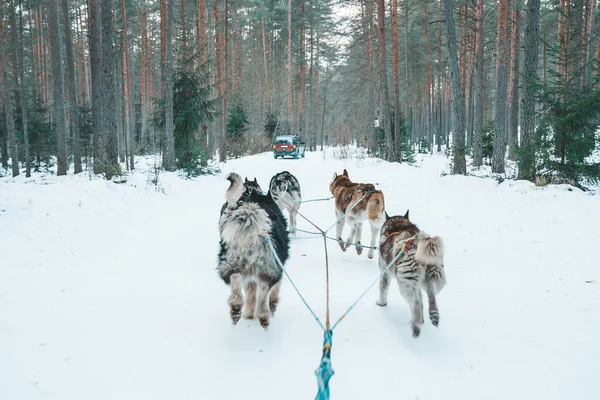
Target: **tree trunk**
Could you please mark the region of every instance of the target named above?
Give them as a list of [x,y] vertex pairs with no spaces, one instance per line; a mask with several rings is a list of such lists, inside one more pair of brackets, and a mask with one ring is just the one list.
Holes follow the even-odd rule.
[[429,30],[428,28],[429,22],[427,4],[424,2],[424,23],[425,49],[425,89],[424,93],[425,99],[425,135],[427,138],[428,146],[428,150],[431,155],[433,152],[433,132],[430,125],[432,115],[431,112],[431,69],[429,49]]
[[129,64],[129,57],[127,37],[127,17],[125,7],[125,0],[121,0],[122,40],[122,77],[123,115],[123,122],[125,138],[125,150],[127,158],[126,163],[128,170],[134,170],[134,160],[131,142],[131,130],[132,110],[131,91],[132,87],[131,82]]
[[113,22],[113,0],[101,0],[102,43],[102,61],[101,65],[102,73],[102,86],[103,90],[102,94],[103,104],[103,134],[106,139],[106,162],[104,170],[107,179],[111,179],[119,171],[118,148],[117,99],[116,78],[116,60],[115,49],[113,41],[115,29]]
[[182,28],[181,47],[183,63],[187,63],[187,27],[186,23],[185,4],[185,0],[181,0],[181,22]]
[[509,11],[508,0],[499,0],[497,48],[496,77],[496,95],[495,118],[495,130],[492,163],[492,172],[497,173],[505,173],[505,159],[507,139],[508,103],[507,99],[508,91],[508,75],[509,53],[508,43],[509,37],[508,17]]
[[166,65],[166,28],[168,12],[167,11],[167,0],[160,0],[160,28],[161,50],[161,97],[165,95],[166,75],[165,67]]
[[453,117],[452,119],[453,133],[453,165],[452,174],[466,174],[465,144],[464,131],[464,114],[461,96],[460,80],[458,58],[457,41],[455,29],[452,0],[444,0],[443,3],[447,29],[447,37],[450,60],[451,85]]
[[16,133],[14,122],[14,116],[12,99],[11,97],[12,85],[6,73],[6,55],[4,45],[4,22],[2,12],[0,8],[0,44],[3,44],[0,47],[0,84],[2,92],[2,103],[4,107],[4,111],[7,129],[7,147],[10,148],[11,163],[12,169],[12,177],[19,176],[18,151]]
[[367,108],[368,112],[367,117],[368,121],[366,135],[367,146],[373,154],[376,150],[377,143],[376,130],[374,126],[376,105],[374,62],[374,40],[372,32],[372,19],[373,5],[370,0],[363,0],[361,3],[361,16],[365,48],[365,54],[367,66],[367,83],[368,91]]
[[166,22],[166,33],[162,35],[165,39],[165,63],[163,67],[165,74],[165,89],[164,93],[165,97],[165,141],[163,155],[163,168],[167,171],[176,171],[174,135],[173,112],[173,64],[172,37],[174,13],[173,12],[173,1],[167,1],[166,14],[165,18]]
[[394,91],[394,139],[395,147],[394,145],[395,158],[398,162],[402,162],[401,143],[402,140],[401,135],[401,121],[400,98],[400,91],[399,84],[400,86],[399,69],[399,49],[398,26],[398,0],[392,0],[391,16],[392,34],[393,69]]
[[386,159],[389,161],[396,161],[394,155],[390,125],[389,104],[390,106],[387,79],[386,49],[385,28],[385,7],[384,0],[377,0],[378,30],[380,57],[380,79],[382,87],[381,89],[380,110],[380,120],[383,126],[386,144]]
[[[597,38],[596,36],[595,52],[595,56],[596,64],[595,62],[596,68],[595,76],[596,82],[600,77],[600,17],[596,19],[598,20],[597,26],[596,31]],[[600,8],[600,5],[597,7]],[[599,0],[599,4],[600,4],[600,0]]]
[[298,128],[299,134],[303,134],[305,121],[304,112],[304,107],[306,91],[306,67],[305,30],[305,0],[301,0],[301,15],[300,38],[300,71],[299,78],[300,84],[299,93],[298,116]]
[[198,41],[199,61],[201,67],[206,63],[206,7],[205,0],[198,0],[198,26],[197,31]]
[[268,69],[266,41],[265,37],[264,16],[261,20],[262,45],[263,51],[264,76],[265,82],[265,89],[266,107],[269,112],[271,109],[270,86]]
[[535,180],[535,153],[534,144],[535,122],[535,97],[537,81],[538,48],[540,16],[540,0],[528,0],[526,7],[526,24],[524,40],[523,89],[522,103],[521,124],[521,148],[519,160],[519,179]]
[[68,170],[66,136],[67,119],[65,106],[64,81],[64,71],[62,63],[63,58],[62,53],[62,49],[58,8],[58,0],[46,0],[48,24],[49,28],[49,32],[52,75],[53,93],[53,111],[57,142],[57,175],[66,175]]
[[93,172],[98,174],[103,172],[106,161],[106,140],[105,133],[103,129],[103,110],[101,65],[102,61],[100,33],[101,35],[101,28],[99,19],[100,11],[97,0],[89,0],[89,21],[90,41],[89,45],[90,51],[91,80],[92,96],[92,120],[93,142]]
[[410,93],[409,84],[409,48],[408,43],[409,31],[408,26],[409,18],[409,12],[408,1],[410,0],[405,0],[405,32],[405,64],[406,62],[405,71],[405,92],[407,97],[405,100],[405,116],[408,120],[409,110],[409,104],[408,93]]
[[146,72],[149,64],[148,55],[147,21],[147,7],[141,7],[141,44],[140,67],[140,120],[141,128],[140,137],[138,145],[147,152],[149,151],[150,141],[148,129],[148,99],[147,76]]
[[474,100],[474,147],[473,166],[481,166],[483,162],[483,98],[484,76],[484,26],[483,22],[484,16],[484,0],[477,0],[476,21],[476,28],[475,77]]
[[512,31],[511,52],[510,92],[509,93],[509,107],[508,138],[509,150],[508,157],[511,160],[517,160],[518,139],[519,105],[519,72],[520,30],[519,26],[520,22],[520,7],[516,3],[513,8],[512,21],[513,27]]
[[[28,120],[27,116],[29,105],[29,101],[26,100],[27,95],[26,93],[24,79],[24,71],[23,54],[24,50],[23,33],[23,22],[22,13],[23,7],[20,0],[19,1],[19,41],[16,40],[16,33],[13,37],[13,49],[17,49],[18,53],[18,61],[19,83],[18,91],[20,92],[20,97],[19,95],[21,112],[22,131],[24,142],[24,152],[26,168],[26,177],[31,177],[31,172],[30,147],[28,128]],[[13,22],[13,28],[16,32],[16,22]],[[15,11],[14,4],[11,8],[11,13]]]
[[287,14],[288,20],[288,35],[287,58],[287,97],[288,121],[290,125],[291,133],[293,133],[294,119],[294,106],[293,102],[292,79],[292,32],[292,0],[288,0],[288,10]]
[[[595,43],[594,36],[596,34],[600,34],[600,30],[594,31],[597,16],[596,7],[596,0],[588,0],[588,11],[589,13],[586,30],[587,45],[586,56],[585,54],[586,59],[584,73],[584,87],[590,89],[592,86],[592,74],[594,66],[594,47]],[[595,62],[599,62],[597,58]],[[600,41],[600,36],[598,38]]]
[[467,87],[466,83],[467,67],[467,31],[468,33],[467,24],[467,12],[468,8],[466,3],[459,2],[460,6],[459,19],[459,28],[460,32],[459,47],[459,70],[460,78],[461,96],[461,100],[463,103],[463,110],[466,110],[466,91]]
[[67,78],[67,84],[69,96],[70,116],[70,123],[74,161],[74,174],[82,172],[81,155],[81,145],[79,123],[79,115],[77,95],[77,88],[75,72],[75,63],[73,55],[73,50],[72,37],[69,14],[69,5],[68,0],[61,0],[62,8],[62,20],[65,43],[66,58],[65,58]]

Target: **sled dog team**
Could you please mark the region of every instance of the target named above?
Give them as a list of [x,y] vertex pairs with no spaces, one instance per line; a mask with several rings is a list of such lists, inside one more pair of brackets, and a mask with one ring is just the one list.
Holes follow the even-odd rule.
[[[297,213],[302,201],[299,181],[290,173],[284,171],[272,176],[266,195],[255,178],[251,181],[235,173],[228,174],[230,185],[226,192],[226,203],[222,206],[219,223],[220,247],[218,258],[218,273],[231,290],[228,300],[230,316],[235,325],[241,318],[257,319],[266,330],[278,304],[283,267],[289,257],[289,233],[296,234]],[[380,278],[378,305],[385,307],[391,278],[396,277],[400,292],[410,307],[412,336],[418,338],[423,320],[423,291],[427,294],[430,320],[435,327],[439,322],[439,313],[435,297],[446,283],[443,261],[443,240],[438,236],[431,236],[418,228],[409,218],[409,213],[390,217],[385,210],[384,194],[371,183],[356,183],[351,180],[345,168],[342,174],[335,173],[329,187],[335,203],[336,236],[343,252],[353,245],[358,255],[362,254],[363,248],[361,242],[363,222],[368,221],[371,231],[371,239],[367,257],[373,258],[378,237],[379,241],[378,265],[382,273],[390,263],[395,262]],[[341,239],[346,222],[350,227],[350,232],[346,240]],[[289,214],[289,231],[283,213],[283,209]]]

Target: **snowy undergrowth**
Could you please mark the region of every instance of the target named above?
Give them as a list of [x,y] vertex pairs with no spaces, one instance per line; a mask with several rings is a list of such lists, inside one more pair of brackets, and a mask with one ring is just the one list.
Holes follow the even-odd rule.
[[[148,183],[156,158],[138,158],[136,168],[121,185],[89,174],[59,177],[47,174],[0,178],[0,399],[232,399],[236,398],[305,400],[316,395],[315,371],[321,356],[322,334],[287,280],[283,282],[280,305],[267,333],[253,320],[231,326],[226,303],[228,291],[215,272],[218,243],[218,219],[230,171],[258,180],[265,190],[274,173],[287,169],[299,179],[304,199],[326,198],[331,177],[347,168],[352,180],[373,183],[384,192],[387,213],[394,215],[410,210],[411,219],[426,231],[444,237],[448,284],[439,295],[440,325],[437,329],[426,320],[418,340],[411,338],[408,307],[393,283],[387,308],[376,307],[377,284],[344,320],[333,334],[331,393],[334,399],[408,398],[413,399],[536,399],[595,398],[600,352],[596,334],[600,328],[600,272],[591,250],[600,242],[600,196],[584,193],[567,185],[537,187],[530,182],[447,175],[447,159],[440,155],[418,155],[416,165],[394,164],[367,157],[336,158],[334,148],[325,152],[307,152],[305,159],[274,160],[270,152],[227,162],[219,175],[185,179],[177,173],[159,172],[160,191]],[[333,241],[328,243],[332,319],[339,316],[378,275],[377,261],[358,256],[352,248],[343,253]],[[287,270],[319,316],[323,319],[325,295],[323,243],[311,235],[300,233],[292,239]],[[329,227],[335,220],[332,200],[302,204],[300,211],[320,226]],[[370,241],[369,228],[363,227],[363,243]],[[300,218],[299,229],[315,229]]]

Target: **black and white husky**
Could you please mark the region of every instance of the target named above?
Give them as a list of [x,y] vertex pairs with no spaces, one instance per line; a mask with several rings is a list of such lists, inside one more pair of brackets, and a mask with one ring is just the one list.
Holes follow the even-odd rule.
[[420,230],[415,224],[410,222],[408,212],[403,216],[388,217],[386,213],[387,220],[381,228],[379,255],[379,267],[382,272],[402,250],[403,253],[380,279],[380,294],[376,304],[383,306],[387,305],[388,290],[392,276],[396,277],[401,294],[408,303],[411,310],[412,337],[418,337],[424,320],[423,313],[423,300],[422,289],[427,293],[429,305],[429,315],[433,326],[439,326],[439,313],[436,300],[436,296],[446,284],[446,277],[443,260],[444,247],[442,239],[438,236],[431,236]]
[[297,179],[288,171],[283,171],[272,176],[269,186],[269,190],[276,202],[282,210],[287,210],[289,217],[289,232],[296,235],[296,228],[297,212],[302,202],[300,185]]
[[235,325],[241,317],[252,319],[256,316],[262,327],[267,328],[271,317],[277,306],[283,269],[278,263],[266,239],[268,236],[281,262],[285,263],[289,255],[289,238],[286,229],[286,223],[281,211],[269,193],[265,195],[249,187],[248,181],[244,182],[238,174],[232,172],[227,179],[231,182],[226,194],[227,203],[221,214],[219,222],[220,239],[220,249],[218,257],[218,273],[225,283],[230,286],[231,292],[228,301],[232,321]]

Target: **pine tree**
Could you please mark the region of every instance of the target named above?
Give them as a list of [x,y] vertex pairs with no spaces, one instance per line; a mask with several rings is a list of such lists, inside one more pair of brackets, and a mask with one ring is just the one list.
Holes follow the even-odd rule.
[[453,165],[452,174],[466,174],[464,118],[463,103],[461,99],[461,93],[456,33],[453,12],[452,0],[444,0],[443,3],[447,29],[447,39],[450,58],[450,63],[452,103],[453,155]]
[[56,132],[57,146],[57,175],[66,175],[68,170],[67,157],[66,132],[67,128],[67,119],[65,107],[64,80],[64,69],[62,63],[62,48],[58,10],[59,9],[57,0],[46,0],[49,30],[50,30],[50,50],[52,71],[53,105],[54,124]]

